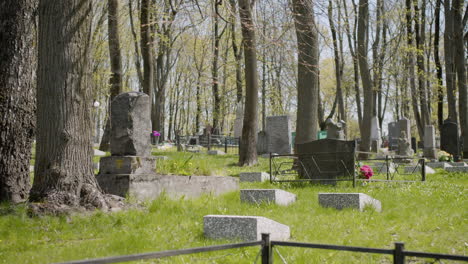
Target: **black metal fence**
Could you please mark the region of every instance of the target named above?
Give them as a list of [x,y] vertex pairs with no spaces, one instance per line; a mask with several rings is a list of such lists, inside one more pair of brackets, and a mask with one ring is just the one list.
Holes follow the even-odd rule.
[[238,155],[239,152],[240,138],[238,138],[222,135],[213,135],[209,134],[207,135],[183,136],[177,136],[176,141],[179,150],[199,150],[201,147],[203,151],[217,150],[222,151],[227,154]]
[[[350,153],[329,152],[331,153],[300,154],[274,155],[270,154],[270,182],[318,182],[331,184],[335,184],[339,181],[352,181],[354,187],[359,181],[374,182],[416,182],[419,178],[422,182],[426,180],[426,168],[424,159],[399,156],[388,156],[377,158],[372,158],[360,159],[358,155],[362,152]],[[359,170],[361,165],[370,165],[375,175],[372,179],[363,179],[359,177]],[[350,154],[353,159],[349,158]]]
[[463,261],[468,262],[468,256],[431,253],[412,251],[406,251],[403,243],[396,242],[394,249],[386,249],[333,245],[296,242],[280,241],[272,241],[269,234],[262,234],[262,240],[249,242],[201,247],[187,249],[164,251],[139,254],[118,256],[94,259],[65,262],[60,264],[95,264],[116,263],[141,260],[150,259],[156,259],[175,256],[198,253],[231,249],[257,246],[261,246],[261,264],[272,264],[274,259],[273,254],[273,247],[295,247],[317,249],[334,250],[367,253],[393,255],[393,264],[404,264],[407,257],[428,258],[438,260],[444,259],[449,260]]

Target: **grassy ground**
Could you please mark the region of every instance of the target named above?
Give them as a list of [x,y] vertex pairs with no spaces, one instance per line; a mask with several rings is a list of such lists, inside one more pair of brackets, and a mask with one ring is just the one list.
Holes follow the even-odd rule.
[[[429,175],[426,182],[392,184],[376,183],[352,188],[351,183],[341,183],[336,187],[302,184],[241,183],[241,188],[280,188],[297,194],[297,202],[287,207],[270,204],[253,205],[240,203],[238,191],[218,197],[208,195],[192,200],[171,200],[164,196],[154,201],[146,201],[141,208],[123,212],[111,213],[96,212],[89,215],[79,215],[56,217],[28,218],[24,206],[14,208],[8,205],[0,205],[0,263],[47,263],[71,260],[213,245],[233,242],[211,240],[203,238],[203,216],[210,214],[254,215],[267,217],[291,227],[291,241],[385,248],[393,248],[393,242],[403,241],[407,250],[466,255],[468,248],[468,202],[467,196],[468,174],[449,174],[440,171],[434,175]],[[201,154],[166,152],[153,153],[168,156],[172,159],[160,163],[160,172],[170,172],[177,174],[191,173],[205,175],[228,175],[237,176],[239,172],[249,170],[253,171],[266,170],[268,163],[266,159],[261,159],[257,168],[241,168],[234,166],[237,156],[208,156]],[[275,249],[275,263],[282,263],[280,258],[284,258],[288,263],[391,263],[390,256],[319,250],[279,247]],[[369,208],[363,212],[349,209],[340,211],[318,206],[318,192],[362,192],[382,201],[383,212],[378,213]],[[138,263],[254,263],[260,248],[254,247],[175,257]],[[434,263],[433,260],[418,259],[408,263]]]

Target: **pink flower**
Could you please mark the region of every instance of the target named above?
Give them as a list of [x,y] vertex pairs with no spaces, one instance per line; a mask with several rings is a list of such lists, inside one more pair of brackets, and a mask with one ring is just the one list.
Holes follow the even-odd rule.
[[370,179],[373,175],[373,171],[371,167],[367,165],[365,165],[360,168],[360,173],[362,177],[366,179]]
[[160,136],[161,134],[157,131],[153,131],[152,134],[154,136]]

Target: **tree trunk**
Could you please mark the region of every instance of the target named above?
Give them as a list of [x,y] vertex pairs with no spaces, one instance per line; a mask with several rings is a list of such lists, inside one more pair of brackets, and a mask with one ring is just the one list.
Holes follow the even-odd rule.
[[[318,58],[318,34],[314,16],[312,2],[305,0],[293,0],[292,3],[298,46],[298,67],[297,97],[298,103],[297,110],[296,143],[303,143],[317,139],[318,123],[318,67],[319,63]],[[335,40],[334,47],[337,44]],[[337,83],[340,81],[337,78]]]
[[255,30],[252,17],[251,4],[249,0],[239,0],[239,11],[243,38],[245,69],[246,95],[242,134],[241,141],[241,147],[239,155],[239,166],[250,166],[257,163],[257,125],[258,115],[257,111],[258,97],[258,87],[257,66],[256,53]]
[[36,205],[39,209],[49,204],[49,209],[53,214],[63,209],[62,205],[73,207],[81,205],[94,208],[106,208],[107,204],[96,181],[93,171],[92,160],[93,155],[92,144],[92,124],[91,111],[92,105],[89,64],[90,58],[90,39],[92,0],[63,0],[57,1],[41,0],[39,6],[38,73],[37,90],[38,96],[37,121],[38,127],[34,183],[31,192],[31,200],[45,202]]
[[440,27],[440,14],[441,0],[437,0],[435,8],[435,18],[434,53],[434,57],[436,69],[437,73],[436,72],[437,82],[437,106],[438,128],[441,135],[443,121],[444,117],[444,101],[443,82],[442,78],[443,74],[442,72],[442,68],[439,55],[439,49]]
[[27,199],[30,187],[30,179],[29,170],[31,155],[31,149],[35,131],[35,87],[36,49],[32,48],[35,35],[34,25],[35,19],[34,13],[37,7],[37,0],[22,0],[18,1],[0,1],[0,20],[2,24],[0,28],[0,79],[0,128],[0,202],[7,201],[14,203],[22,202]]
[[242,60],[242,48],[239,50],[236,38],[236,12],[237,14],[236,5],[236,1],[234,0],[229,0],[230,8],[230,18],[229,22],[231,23],[231,37],[233,53],[236,63],[235,69],[236,71],[236,103],[240,103],[242,99],[243,92],[242,83],[242,70],[241,72],[242,64],[241,66]]
[[444,0],[445,23],[444,42],[445,67],[446,69],[446,80],[448,115],[448,119],[454,122],[458,123],[457,117],[458,117],[456,106],[456,93],[455,80],[456,74],[455,70],[454,57],[455,50],[452,45],[454,36],[453,23],[453,12],[451,9],[450,0]]
[[357,49],[357,54],[363,87],[364,98],[363,107],[363,118],[361,134],[361,139],[360,150],[366,152],[370,151],[371,122],[373,105],[373,87],[368,65],[367,52],[367,45],[368,41],[367,36],[369,16],[369,8],[367,0],[360,0],[359,3],[358,26],[357,33],[358,37],[357,40],[358,44]]
[[150,97],[150,109],[152,109],[151,105],[153,104],[153,91],[154,87],[153,83],[154,79],[154,72],[153,59],[151,39],[150,21],[149,17],[150,5],[149,0],[141,0],[141,11],[140,22],[141,30],[140,28],[141,36],[141,50],[143,62],[143,92]]
[[135,67],[137,72],[137,76],[140,84],[139,91],[142,91],[143,81],[143,75],[141,71],[140,54],[139,43],[137,38],[137,34],[135,30],[133,15],[133,9],[132,4],[133,0],[129,0],[128,4],[129,12],[129,18],[131,31],[132,33],[135,52],[134,58],[135,62]]
[[[108,0],[108,34],[109,54],[111,70],[111,76],[109,81],[110,87],[110,97],[109,102],[111,102],[118,94],[122,93],[122,59],[120,45],[118,25],[119,23],[119,13],[118,0]],[[109,151],[110,147],[110,139],[111,121],[109,116],[106,121],[104,132],[100,145],[99,149],[102,151]],[[111,103],[109,103],[108,112],[110,114],[110,107]]]
[[214,22],[213,28],[214,40],[213,54],[212,69],[212,82],[213,104],[213,122],[212,126],[215,132],[219,130],[219,123],[221,106],[219,90],[218,69],[218,65],[220,44],[219,23],[218,11],[218,7],[221,3],[217,0],[213,2],[214,6],[214,12],[213,16]]

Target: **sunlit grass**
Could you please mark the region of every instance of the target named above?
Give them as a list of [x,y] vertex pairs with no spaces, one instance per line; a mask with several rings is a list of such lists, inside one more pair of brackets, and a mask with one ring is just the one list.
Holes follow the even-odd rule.
[[[191,200],[172,200],[164,195],[153,201],[147,201],[138,209],[112,213],[95,212],[91,214],[54,217],[28,218],[25,205],[15,207],[5,204],[0,206],[0,263],[49,263],[62,261],[187,248],[233,242],[205,239],[203,235],[203,216],[208,214],[249,215],[265,216],[291,227],[291,241],[383,248],[392,248],[397,241],[405,242],[406,250],[465,255],[468,249],[468,223],[467,174],[455,173],[450,174],[438,169],[436,174],[427,176],[427,182],[403,183],[372,183],[354,188],[350,182],[342,182],[335,186],[301,184],[241,183],[241,188],[281,188],[297,195],[297,202],[286,207],[273,204],[241,204],[238,191],[218,197],[207,195]],[[237,176],[241,171],[267,171],[269,161],[260,157],[258,166],[251,168],[236,167],[237,156],[217,156],[169,151],[159,151],[152,154],[169,156],[168,160],[159,162],[157,167],[160,173],[174,174],[225,175]],[[278,247],[274,250],[276,263],[281,263],[280,256],[290,263],[391,263],[391,256],[320,250]],[[365,193],[381,201],[383,210],[380,214],[369,208],[362,212],[350,209],[340,211],[329,208],[323,208],[318,205],[318,192],[360,192]],[[159,260],[150,260],[136,263],[254,263],[259,251],[259,247],[173,257]],[[410,263],[433,263],[433,260],[417,259]]]

